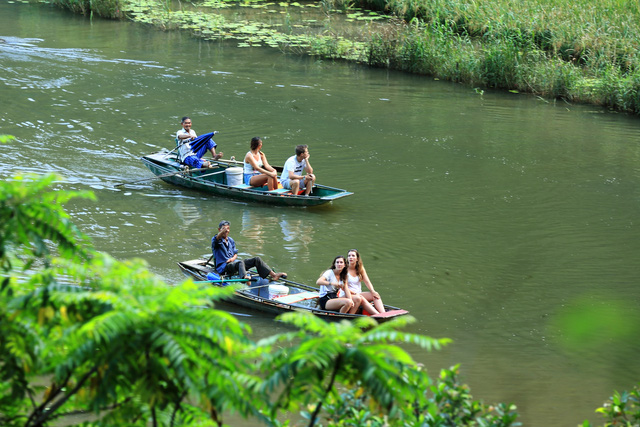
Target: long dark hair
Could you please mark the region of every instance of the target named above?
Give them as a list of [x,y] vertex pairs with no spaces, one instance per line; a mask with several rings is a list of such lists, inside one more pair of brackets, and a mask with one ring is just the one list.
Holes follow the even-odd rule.
[[260,137],[253,137],[250,144],[251,150],[254,150],[258,148],[260,144],[260,142],[262,142]]
[[344,282],[342,283],[347,283],[347,278],[348,268],[347,261],[345,257],[341,255],[337,256],[336,256],[332,263],[331,268],[333,271],[336,267],[335,264],[338,259],[343,259],[345,266],[339,274],[338,280]]
[[355,252],[357,258],[356,263],[354,267],[358,278],[362,280],[364,270],[363,265],[360,254],[359,253],[356,249],[352,249],[348,251],[348,253],[353,252]]

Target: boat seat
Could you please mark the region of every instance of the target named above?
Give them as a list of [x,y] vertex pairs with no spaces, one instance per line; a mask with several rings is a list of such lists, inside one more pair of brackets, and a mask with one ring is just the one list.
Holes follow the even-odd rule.
[[241,183],[243,184],[239,184],[232,187],[234,188],[243,189],[247,189],[252,188],[252,186],[247,184]]
[[290,190],[288,189],[283,188],[279,188],[277,189],[273,189],[275,190],[268,191],[268,193],[277,194],[282,194],[290,192]]
[[284,303],[291,304],[305,300],[318,298],[320,293],[316,292],[306,291],[308,292],[303,292],[287,295],[280,297],[276,298],[275,301]]

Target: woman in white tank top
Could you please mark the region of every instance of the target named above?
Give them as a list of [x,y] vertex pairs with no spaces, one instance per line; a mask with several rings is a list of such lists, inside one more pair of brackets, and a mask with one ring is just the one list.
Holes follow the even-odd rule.
[[246,155],[244,161],[244,169],[243,173],[244,179],[244,183],[253,187],[261,187],[266,184],[270,191],[278,188],[277,172],[268,162],[265,155],[260,151],[263,145],[262,141],[258,136],[251,139],[251,150]]
[[[363,265],[358,251],[353,249],[348,252],[347,259],[348,264],[347,277],[348,286],[352,293],[360,296],[362,300],[362,307],[372,314],[384,313],[385,309],[379,294],[374,289]],[[362,292],[362,287],[361,283],[365,284],[369,291],[367,292]],[[375,308],[371,307],[372,304]]]
[[[346,274],[346,261],[345,257],[340,255],[335,258],[330,269],[324,271],[316,283],[319,287],[319,298],[318,303],[321,310],[338,311],[341,313],[356,313],[360,305],[359,301],[356,304],[356,299],[361,300],[356,296],[352,296],[348,287],[344,285]],[[346,290],[346,295],[339,297],[338,291]]]

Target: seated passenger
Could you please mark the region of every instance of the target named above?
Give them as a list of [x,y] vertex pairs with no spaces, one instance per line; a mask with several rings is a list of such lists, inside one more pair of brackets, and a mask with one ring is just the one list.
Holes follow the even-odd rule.
[[[309,161],[309,153],[307,145],[297,145],[295,151],[296,155],[289,158],[285,163],[281,176],[281,183],[283,188],[290,189],[293,195],[297,195],[300,189],[304,189],[304,195],[308,196],[311,192],[316,179]],[[307,174],[303,175],[306,170]]]
[[260,257],[255,257],[238,261],[238,251],[236,247],[234,239],[229,236],[230,230],[230,225],[229,221],[222,220],[219,225],[217,234],[212,237],[212,251],[215,259],[216,271],[221,275],[238,275],[242,278],[250,279],[250,274],[246,271],[254,266],[257,270],[259,275],[263,279],[269,277],[275,281],[288,276],[284,273],[277,273],[270,268]]
[[277,173],[275,169],[271,166],[269,164],[265,155],[261,150],[263,143],[259,137],[255,137],[251,139],[250,151],[246,155],[244,159],[244,183],[253,187],[261,187],[266,184],[270,191],[278,188]]
[[[360,297],[351,295],[349,288],[345,286],[347,273],[346,264],[346,260],[344,256],[337,256],[334,260],[330,269],[325,271],[316,282],[319,287],[319,305],[322,310],[337,311],[341,313],[356,313],[360,305]],[[345,296],[339,298],[337,294],[340,289],[344,290]]]
[[[371,314],[385,313],[385,309],[380,296],[374,289],[361,260],[359,252],[353,249],[348,252],[347,261],[348,259],[347,276],[347,283],[352,295],[357,295],[361,297],[361,306]],[[362,292],[361,282],[364,282],[370,292]]]
[[176,135],[176,140],[179,145],[178,154],[180,162],[192,168],[197,168],[208,167],[212,164],[208,161],[203,161],[202,157],[207,153],[205,152],[210,151],[214,160],[216,160],[222,157],[223,153],[216,154],[215,147],[218,145],[210,138],[202,144],[197,147],[192,147],[191,142],[197,138],[195,131],[191,129],[192,122],[190,118],[185,116],[181,121],[183,128],[178,131]]

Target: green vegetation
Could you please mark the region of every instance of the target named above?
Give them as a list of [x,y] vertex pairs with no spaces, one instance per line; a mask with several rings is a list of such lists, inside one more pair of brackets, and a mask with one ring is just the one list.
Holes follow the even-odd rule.
[[[637,386],[630,392],[625,391],[621,393],[615,392],[608,402],[595,411],[602,414],[605,419],[604,427],[620,426],[627,427],[631,427],[640,425],[640,386]],[[587,420],[581,425],[584,427],[590,427],[591,425]]]
[[[0,426],[40,426],[74,422],[70,415],[82,415],[84,425],[104,426],[125,425],[224,425],[224,418],[234,412],[264,425],[289,425],[290,421],[280,422],[293,411],[301,411],[309,426],[320,425],[325,418],[333,426],[358,425],[364,419],[371,425],[479,425],[500,427],[517,426],[515,405],[488,406],[473,400],[467,387],[459,382],[457,368],[443,371],[440,378],[433,382],[400,345],[414,345],[428,351],[447,345],[449,341],[400,331],[411,320],[409,316],[377,326],[373,319],[329,324],[307,313],[289,313],[279,319],[293,326],[290,331],[255,342],[249,338],[250,329],[228,313],[214,309],[213,303],[234,291],[231,287],[219,288],[190,281],[171,287],[149,272],[143,260],[119,261],[92,248],[90,241],[75,227],[61,205],[73,198],[93,198],[93,193],[64,191],[61,176],[16,175],[0,183]],[[0,143],[9,142],[11,138],[0,136]]]
[[124,8],[123,6],[127,4],[127,0],[51,0],[51,2],[63,8],[65,8],[75,13],[79,13],[84,15],[97,16],[104,18],[117,19],[125,17]]
[[409,25],[399,25],[387,34],[372,34],[369,45],[369,63],[418,73],[431,74],[448,80],[531,93],[565,100],[594,103],[625,111],[640,113],[640,63],[637,55],[640,32],[640,9],[638,4],[613,0],[600,2],[576,1],[525,0],[517,3],[504,0],[494,0],[490,2],[450,1],[416,2],[412,0],[392,0],[383,4],[374,0],[363,0],[368,6],[387,10],[404,18]]
[[[168,29],[184,29],[206,39],[237,39],[239,47],[272,46],[287,52],[312,54],[322,58],[345,59],[477,86],[505,89],[573,102],[592,103],[640,115],[640,60],[637,55],[640,37],[640,7],[637,3],[614,0],[595,2],[584,0],[572,1],[538,0],[477,2],[466,0],[362,0],[356,4],[387,13],[386,17],[354,8],[352,2],[341,0],[325,0],[315,3],[210,0],[194,3],[179,3],[179,10],[172,10],[173,3],[162,0],[49,0],[79,13],[119,18],[123,17]],[[317,19],[294,21],[289,11],[296,9],[317,9],[324,26],[317,32]],[[222,12],[231,8],[259,8],[263,13],[250,20]],[[337,21],[362,23],[355,32],[335,25]],[[285,15],[284,21],[274,23],[272,17]]]

